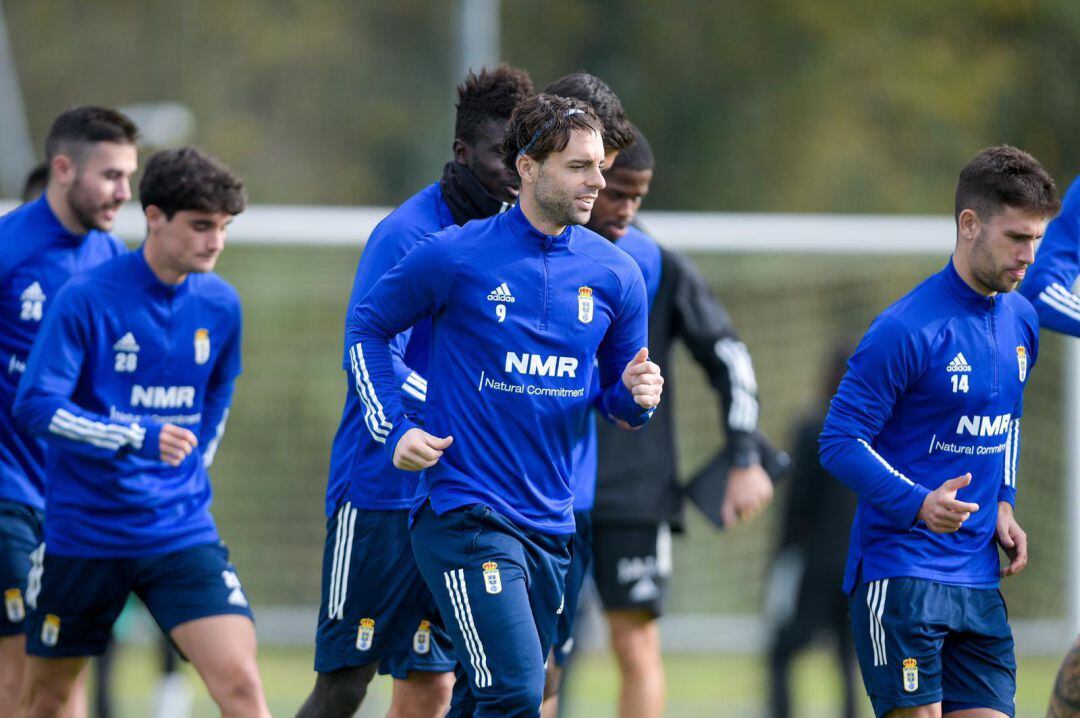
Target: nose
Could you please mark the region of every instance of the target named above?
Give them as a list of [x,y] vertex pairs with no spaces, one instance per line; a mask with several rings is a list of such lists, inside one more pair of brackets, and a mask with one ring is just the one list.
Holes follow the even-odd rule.
[[1027,265],[1031,265],[1034,261],[1035,255],[1035,248],[1036,244],[1034,240],[1023,242],[1020,255],[1018,259]]
[[604,189],[606,186],[606,182],[598,165],[594,165],[587,178],[587,186],[598,191]]
[[117,183],[115,194],[116,201],[121,202],[127,202],[132,198],[132,194],[130,186],[130,179],[126,176]]
[[226,237],[226,231],[223,229],[211,232],[209,236],[210,236],[207,249],[211,251],[220,251],[224,248]]

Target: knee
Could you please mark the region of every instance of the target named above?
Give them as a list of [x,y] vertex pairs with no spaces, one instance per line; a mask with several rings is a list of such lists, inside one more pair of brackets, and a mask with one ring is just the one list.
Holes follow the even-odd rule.
[[69,694],[55,687],[39,686],[30,685],[23,695],[22,706],[26,718],[59,718],[63,713],[66,706]]
[[454,685],[454,673],[422,673],[411,673],[405,681],[395,681],[394,693],[388,718],[432,718],[445,715],[449,707]]
[[[493,704],[488,704],[491,715],[535,718],[538,709],[541,705],[544,695],[544,687],[542,682],[534,686],[520,686],[504,690]],[[487,701],[478,701],[483,705]]]
[[253,716],[265,715],[263,689],[256,663],[253,659],[238,663],[234,666],[220,673],[215,680],[208,681],[212,696],[224,715]]
[[330,673],[320,673],[316,680],[316,684],[311,696],[302,708],[298,715],[304,718],[334,718],[338,717],[347,718],[356,712],[365,698],[368,685],[375,674],[376,667],[373,665],[340,670]]

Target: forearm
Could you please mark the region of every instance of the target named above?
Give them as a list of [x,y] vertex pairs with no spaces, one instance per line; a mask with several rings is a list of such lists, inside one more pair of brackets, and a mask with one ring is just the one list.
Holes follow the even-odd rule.
[[44,439],[53,446],[95,458],[111,458],[122,452],[129,451],[149,458],[157,456],[160,425],[151,421],[120,422],[103,415],[85,410],[66,397],[41,393],[31,390],[18,396],[14,409],[15,418],[28,432]]
[[898,528],[907,529],[914,525],[921,507],[929,490],[915,483],[893,467],[864,440],[850,437],[831,436],[823,433],[820,442],[820,457],[823,468],[855,492],[861,500],[872,504],[890,518]]

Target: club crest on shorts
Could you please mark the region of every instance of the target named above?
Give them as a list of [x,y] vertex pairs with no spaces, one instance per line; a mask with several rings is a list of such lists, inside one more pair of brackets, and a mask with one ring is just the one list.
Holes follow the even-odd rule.
[[375,620],[371,618],[362,618],[359,623],[356,645],[357,650],[364,651],[368,651],[372,647],[375,630]]
[[427,620],[421,620],[418,628],[413,637],[413,651],[420,655],[425,655],[429,653],[431,645],[431,637],[430,622]]
[[59,617],[53,614],[47,614],[43,622],[40,639],[43,645],[50,647],[54,647],[57,645],[60,633],[61,621]]
[[594,308],[593,291],[591,287],[583,286],[578,289],[578,318],[581,323],[587,324],[592,322],[594,314]]
[[497,562],[486,562],[482,565],[483,571],[484,583],[486,592],[490,594],[498,594],[502,592],[502,587],[500,574]]
[[1021,382],[1025,381],[1027,374],[1028,363],[1025,346],[1017,346],[1016,350],[1017,354],[1019,378]]
[[204,328],[200,328],[195,331],[194,336],[195,363],[199,365],[205,364],[209,360],[211,349],[209,331]]
[[4,603],[7,617],[10,622],[15,623],[22,621],[25,617],[25,609],[22,594],[19,588],[12,588],[4,591]]
[[903,660],[902,664],[903,678],[903,687],[905,691],[910,693],[918,690],[919,683],[918,678],[918,667],[917,660],[913,658],[908,658]]

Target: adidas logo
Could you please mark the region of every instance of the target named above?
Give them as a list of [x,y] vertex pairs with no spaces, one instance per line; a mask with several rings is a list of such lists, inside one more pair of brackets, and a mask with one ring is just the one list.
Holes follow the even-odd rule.
[[27,302],[44,302],[46,297],[39,283],[35,281],[20,295],[20,301]]
[[949,364],[947,368],[947,373],[968,373],[972,372],[972,368],[962,353],[958,353]]
[[113,345],[113,350],[117,352],[134,353],[139,352],[140,348],[132,333],[128,332],[118,341]]
[[502,303],[514,303],[516,300],[510,291],[506,283],[504,282],[487,295],[487,300]]

